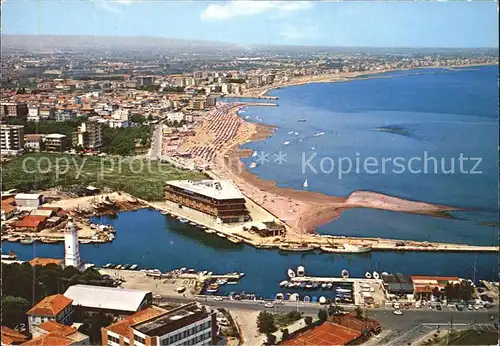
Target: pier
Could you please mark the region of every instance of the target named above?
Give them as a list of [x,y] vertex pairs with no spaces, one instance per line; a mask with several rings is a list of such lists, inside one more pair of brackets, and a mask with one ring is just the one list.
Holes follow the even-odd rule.
[[280,98],[276,96],[259,95],[261,96],[251,96],[237,95],[229,94],[227,95],[222,96],[222,99],[227,98],[236,98],[255,99],[262,99],[273,100],[277,100]]

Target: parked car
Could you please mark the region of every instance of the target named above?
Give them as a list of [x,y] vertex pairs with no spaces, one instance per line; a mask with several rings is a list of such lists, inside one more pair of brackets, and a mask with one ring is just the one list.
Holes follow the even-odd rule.
[[274,306],[274,304],[269,302],[265,304],[265,307],[268,308],[273,308]]
[[441,311],[442,310],[442,306],[439,304],[437,304],[436,307],[437,310]]
[[458,304],[456,304],[456,309],[459,311],[463,311],[463,306]]
[[400,311],[402,310],[394,310],[393,314],[394,313],[396,315],[401,315],[404,314]]

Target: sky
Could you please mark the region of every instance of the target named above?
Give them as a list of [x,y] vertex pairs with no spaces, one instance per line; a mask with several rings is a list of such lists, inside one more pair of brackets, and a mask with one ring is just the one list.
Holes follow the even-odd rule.
[[232,1],[166,0],[2,0],[2,34],[92,35],[107,36],[155,36],[171,38],[221,41],[248,45],[267,44],[290,45],[311,45],[353,47],[452,47],[457,48],[498,47],[498,4],[494,1],[366,1],[362,2],[354,1],[326,2],[322,1],[252,1],[238,0]]

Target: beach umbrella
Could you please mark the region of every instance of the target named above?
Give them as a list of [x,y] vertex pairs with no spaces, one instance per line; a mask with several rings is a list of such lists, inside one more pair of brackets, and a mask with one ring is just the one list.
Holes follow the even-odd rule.
[[323,296],[322,295],[319,299],[319,303],[322,304],[326,304],[327,301],[325,297]]

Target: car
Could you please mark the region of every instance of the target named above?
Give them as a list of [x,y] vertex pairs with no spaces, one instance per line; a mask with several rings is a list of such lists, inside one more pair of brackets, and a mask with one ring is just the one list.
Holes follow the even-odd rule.
[[398,303],[394,303],[393,306],[395,309],[399,309],[400,308],[400,304]]
[[269,302],[264,305],[266,308],[273,308],[274,306],[274,304]]
[[415,307],[417,308],[421,308],[421,303],[422,302],[418,301],[415,303]]
[[437,310],[441,311],[442,310],[442,306],[439,304],[437,304],[436,307]]
[[476,304],[472,307],[476,310],[479,310],[480,309],[480,305]]
[[401,310],[395,310],[392,312],[396,315],[402,315],[403,313],[402,314]]
[[214,299],[214,301],[222,301],[223,299],[223,297],[219,296],[215,296]]
[[456,309],[459,311],[463,311],[463,306],[458,304],[456,304]]
[[161,295],[157,294],[152,297],[155,299],[160,299],[163,297]]
[[471,304],[468,304],[467,307],[468,310],[473,310],[473,308]]

